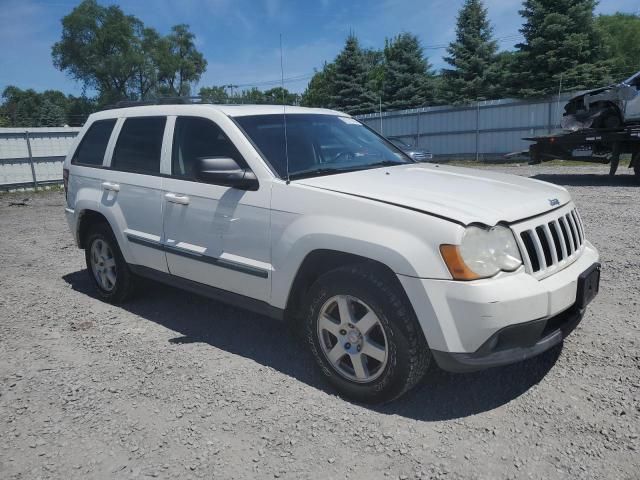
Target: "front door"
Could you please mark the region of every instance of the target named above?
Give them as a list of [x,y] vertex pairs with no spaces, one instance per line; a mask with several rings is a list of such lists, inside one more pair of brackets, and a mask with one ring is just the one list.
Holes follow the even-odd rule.
[[122,232],[129,252],[128,262],[162,271],[167,272],[167,264],[161,241],[163,223],[162,212],[163,202],[162,179],[160,175],[161,153],[166,117],[132,117],[124,120],[115,145],[109,168],[102,171],[102,207],[110,210],[118,225],[118,229]]
[[197,282],[264,301],[269,300],[271,269],[270,258],[269,207],[270,191],[264,184],[256,191],[245,191],[227,187],[197,182],[194,175],[195,162],[200,158],[231,157],[245,167],[244,160],[220,127],[209,119],[185,116],[176,118],[171,159],[171,177],[164,179],[164,245],[170,273]]

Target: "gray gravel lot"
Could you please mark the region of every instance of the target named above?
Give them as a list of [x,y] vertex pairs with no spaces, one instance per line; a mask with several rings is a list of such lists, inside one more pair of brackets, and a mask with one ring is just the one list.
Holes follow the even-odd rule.
[[[417,478],[550,478],[639,479],[640,472],[640,306],[640,188],[624,168],[619,176],[608,178],[606,166],[588,167],[513,166],[499,169],[568,186],[581,211],[589,239],[600,249],[603,266],[601,291],[581,325],[561,347],[525,363],[474,374],[456,375],[433,371],[423,385],[395,403],[374,409],[343,401],[322,381],[303,345],[272,320],[154,283],[143,283],[143,294],[121,308],[97,301],[88,281],[82,252],[74,247],[64,219],[62,192],[0,195],[0,479],[71,478]],[[10,202],[27,197],[26,206],[9,206]]]

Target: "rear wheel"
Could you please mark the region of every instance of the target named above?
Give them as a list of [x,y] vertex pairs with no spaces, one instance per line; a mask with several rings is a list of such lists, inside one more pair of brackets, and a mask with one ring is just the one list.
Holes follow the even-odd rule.
[[636,180],[640,182],[640,152],[636,152],[633,156],[632,158],[632,162],[636,179]]
[[384,270],[364,264],[338,268],[320,277],[310,289],[305,317],[305,337],[318,364],[329,382],[346,398],[365,403],[383,403],[395,399],[417,384],[428,368],[431,356],[424,336],[406,296]]
[[99,295],[102,299],[111,303],[120,303],[129,298],[133,290],[132,275],[128,266],[121,253],[113,233],[108,225],[101,223],[92,227],[88,235],[85,248],[85,256],[88,273]]

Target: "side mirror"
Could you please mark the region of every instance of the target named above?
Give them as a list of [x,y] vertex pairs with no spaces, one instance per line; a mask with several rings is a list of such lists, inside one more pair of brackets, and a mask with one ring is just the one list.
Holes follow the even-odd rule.
[[211,184],[231,187],[243,190],[249,190],[253,191],[258,190],[259,184],[255,175],[250,169],[240,167],[234,159],[225,157],[214,157],[210,158],[202,158],[197,161],[195,175],[197,180],[202,182]]

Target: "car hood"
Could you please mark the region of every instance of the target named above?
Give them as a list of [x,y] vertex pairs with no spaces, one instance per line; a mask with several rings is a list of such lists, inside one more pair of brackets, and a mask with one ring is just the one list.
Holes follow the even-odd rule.
[[612,85],[601,87],[583,92],[570,98],[569,102],[581,99],[585,97],[585,95],[592,95],[604,92],[612,89],[617,87],[619,85],[613,84]]
[[297,180],[294,183],[369,199],[419,211],[465,224],[480,223],[492,226],[501,222],[511,223],[549,211],[570,202],[570,195],[564,188],[544,182],[518,176],[458,167],[420,164],[399,165]]

